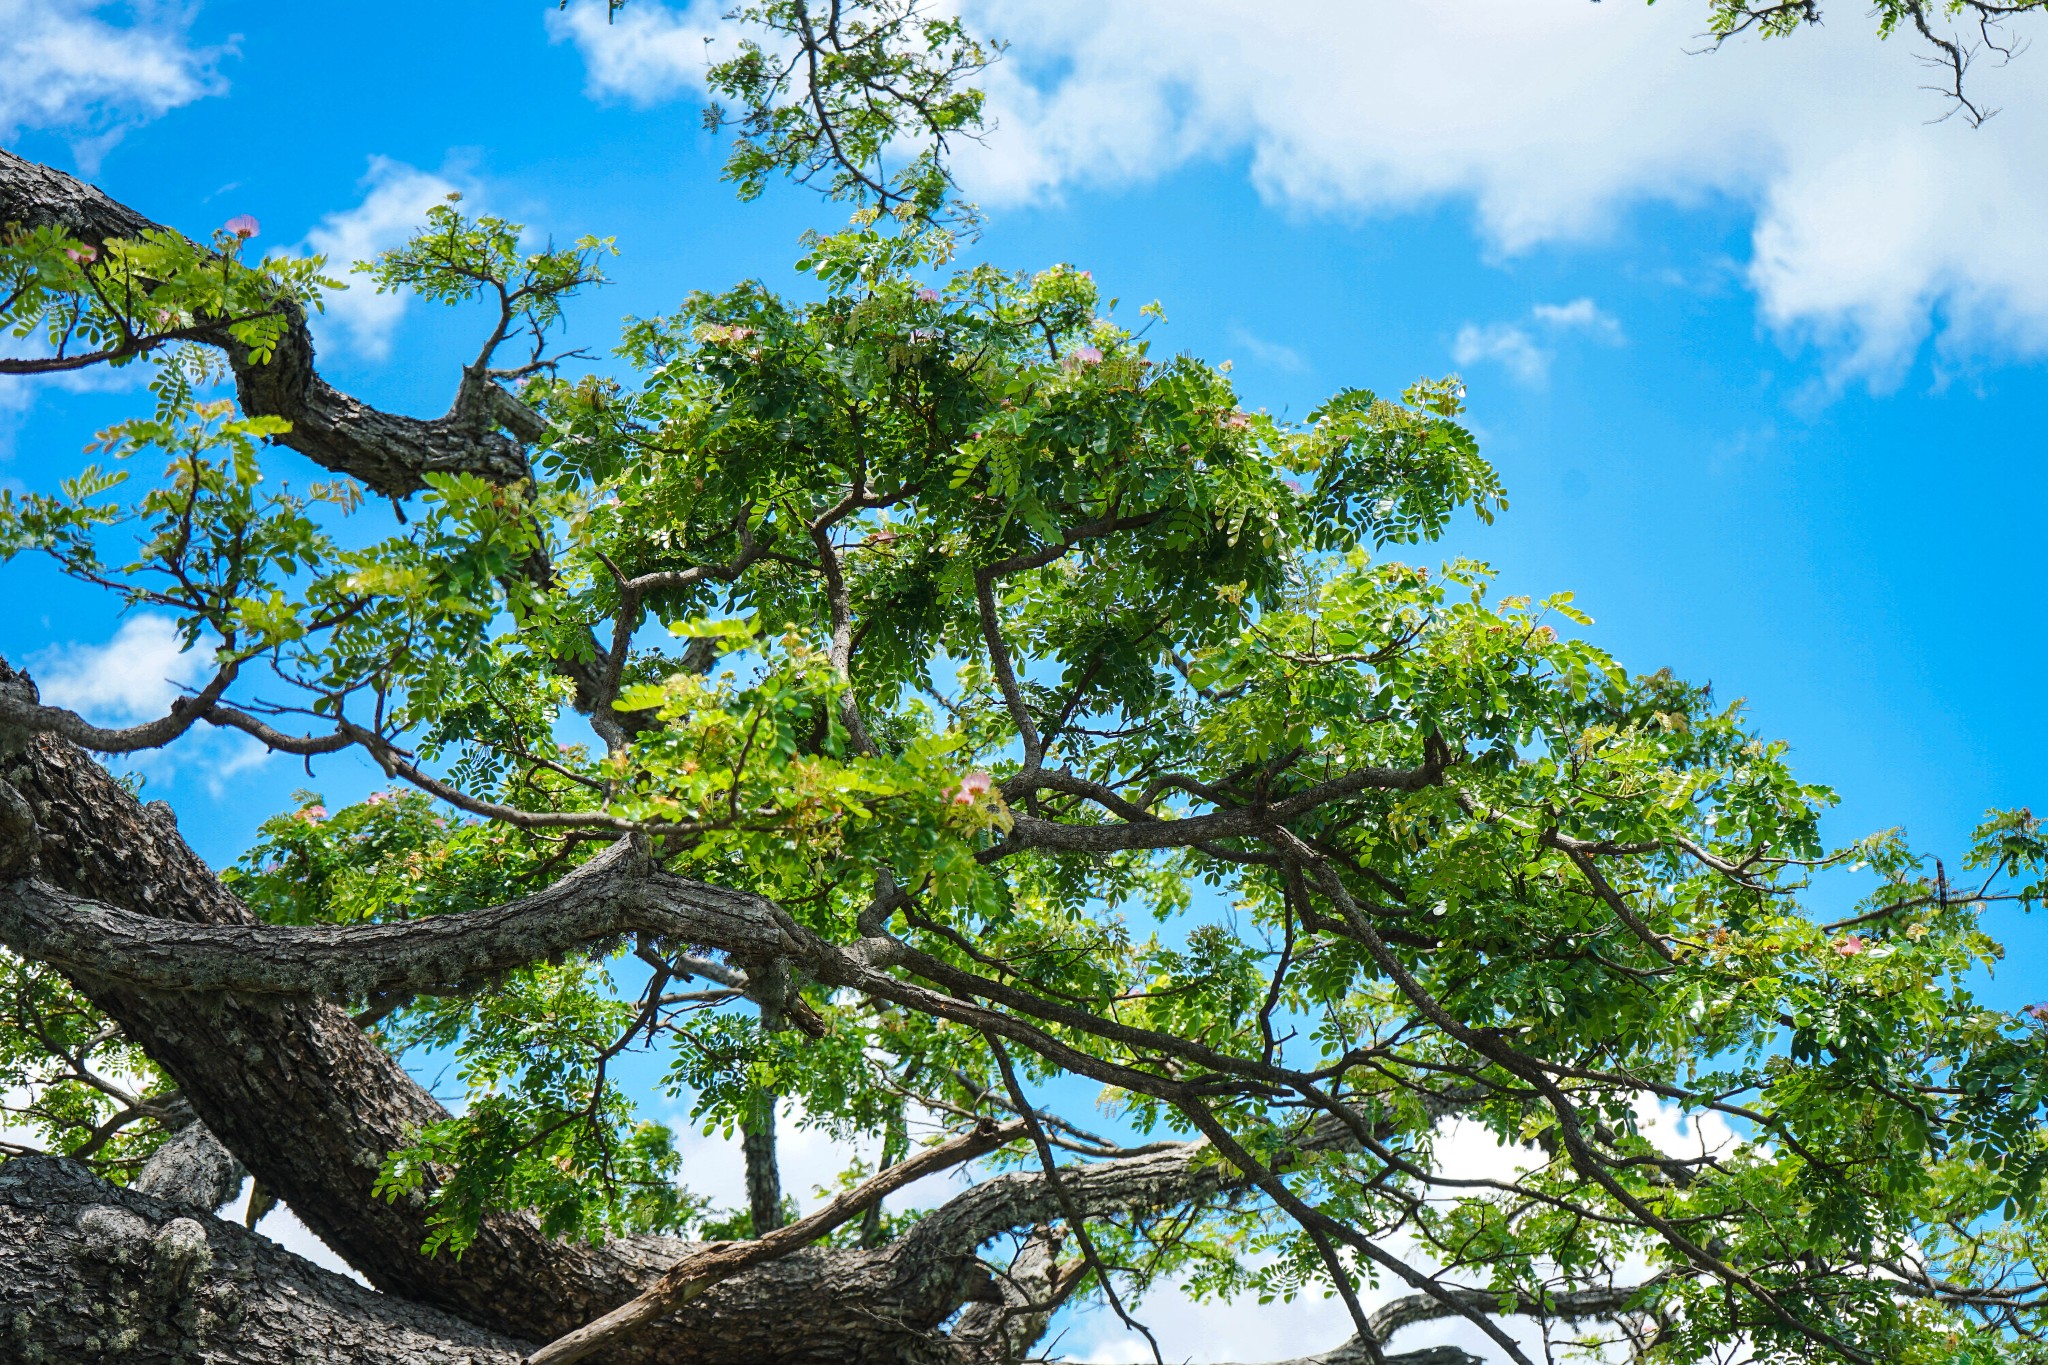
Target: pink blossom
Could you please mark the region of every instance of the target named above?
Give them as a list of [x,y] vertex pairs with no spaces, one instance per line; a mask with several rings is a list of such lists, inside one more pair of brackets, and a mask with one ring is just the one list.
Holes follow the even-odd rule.
[[229,219],[223,226],[223,230],[243,240],[257,236],[260,230],[258,220],[253,215],[242,214]]
[[953,796],[953,803],[963,805],[972,804],[976,798],[987,793],[991,789],[992,781],[989,773],[976,771],[968,773],[962,777],[959,788]]
[[2037,1003],[2024,1008],[2021,1012],[2038,1023],[2048,1024],[2048,1003]]
[[1068,354],[1070,359],[1080,364],[1093,364],[1100,363],[1103,358],[1103,354],[1099,348],[1092,346],[1081,346],[1072,349]]
[[1852,934],[1833,944],[1833,951],[1844,957],[1852,957],[1863,953],[1867,946],[1866,941],[1860,936]]
[[304,808],[299,813],[302,818],[309,823],[318,823],[326,819],[329,813],[323,804],[315,804]]
[[920,302],[934,303],[939,301],[940,297],[937,291],[929,288],[921,288],[917,293],[917,297]]
[[396,799],[397,793],[390,790],[380,790],[370,794],[367,798],[367,804],[374,806],[381,805]]
[[81,264],[90,262],[96,259],[96,249],[88,245],[75,248],[66,248],[64,254],[75,263]]
[[1247,414],[1240,412],[1234,412],[1226,420],[1225,425],[1234,429],[1242,429],[1248,427],[1250,419]]

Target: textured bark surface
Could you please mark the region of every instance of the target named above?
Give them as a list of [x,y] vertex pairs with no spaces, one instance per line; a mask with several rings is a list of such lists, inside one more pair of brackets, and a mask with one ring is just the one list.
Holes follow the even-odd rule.
[[[533,1347],[434,1310],[364,1289],[222,1219],[100,1180],[80,1164],[55,1157],[21,1157],[0,1166],[0,1358],[26,1365],[97,1365],[101,1362],[199,1365],[516,1365]],[[749,1295],[744,1310],[757,1315],[752,1332],[738,1325],[750,1354],[728,1358],[774,1361],[971,1359],[974,1344],[1002,1350],[990,1337],[1005,1336],[1011,1349],[1035,1338],[1044,1320],[1023,1306],[1052,1296],[1050,1243],[1042,1237],[1030,1242],[1003,1283],[1002,1304],[974,1304],[963,1318],[956,1351],[918,1332],[875,1331],[869,1345],[889,1354],[835,1355],[815,1349],[787,1350],[758,1329],[765,1322],[787,1340],[795,1312],[771,1293]],[[1477,1358],[1455,1347],[1388,1353],[1388,1365],[1478,1365]],[[1355,1342],[1283,1365],[1362,1365],[1368,1358]],[[778,1290],[801,1293],[804,1264]],[[887,1289],[888,1275],[862,1276],[872,1288]],[[799,1261],[814,1264],[827,1258],[806,1252]],[[870,1271],[880,1258],[862,1257]]]
[[[371,1193],[380,1162],[418,1126],[446,1112],[336,1006],[312,1001],[197,991],[159,992],[80,976],[78,984],[172,1075],[204,1124],[317,1234],[382,1290],[432,1305],[508,1335],[549,1341],[631,1298],[691,1248],[672,1239],[640,1238],[593,1249],[550,1241],[523,1215],[493,1215],[461,1260],[420,1254],[428,1230],[422,1206],[388,1203]],[[1061,1211],[1042,1177],[1018,1172],[964,1192],[898,1242],[873,1251],[811,1249],[736,1276],[610,1359],[724,1365],[769,1361],[969,1361],[986,1358],[974,1343],[950,1340],[936,1330],[963,1305],[997,1294],[974,1249],[1007,1230],[1057,1220]],[[93,760],[68,744],[42,737],[0,761],[0,774],[25,800],[36,825],[34,874],[68,892],[135,913],[185,924],[252,925],[255,919],[180,839],[166,807],[140,805]],[[1074,1172],[1065,1183],[1082,1208],[1106,1212],[1176,1203],[1221,1191],[1228,1171],[1191,1148]]]
[[777,1151],[777,1097],[770,1092],[758,1091],[752,1096],[742,1123],[742,1151],[753,1236],[757,1237],[782,1226],[782,1188]]
[[776,960],[806,947],[784,929],[780,909],[762,898],[684,878],[647,866],[624,841],[543,890],[504,905],[398,923],[274,927],[246,922],[171,924],[28,877],[0,878],[0,941],[26,957],[112,984],[163,991],[228,991],[250,996],[317,995],[342,997],[452,990],[600,941],[640,932],[678,942],[715,944],[743,957]]
[[185,1205],[211,1214],[237,1194],[246,1175],[245,1168],[202,1123],[195,1120],[188,1123],[159,1147],[130,1183],[131,1189],[169,1203]]
[[[1383,1352],[1381,1358],[1388,1365],[1484,1365],[1482,1359],[1460,1348],[1451,1346],[1438,1346],[1403,1352]],[[1354,1338],[1331,1351],[1282,1361],[1260,1362],[1256,1365],[1373,1365],[1371,1354]]]
[[[421,1256],[427,1229],[423,1207],[376,1198],[371,1190],[384,1156],[402,1146],[417,1127],[447,1113],[336,1005],[197,992],[155,993],[82,977],[77,984],[174,1078],[201,1121],[308,1225],[374,1284],[521,1335],[547,1338],[559,1320],[571,1326],[629,1296],[634,1286],[592,1254],[544,1239],[529,1218],[493,1219],[465,1258]],[[140,806],[89,757],[65,744],[38,739],[7,764],[6,779],[27,799],[40,831],[39,873],[66,890],[141,914],[196,924],[252,924],[255,919],[178,837],[167,806]]]
[[0,1358],[23,1365],[156,1365],[514,1365],[529,1348],[444,1314],[376,1293],[294,1256],[258,1234],[188,1207],[110,1185],[76,1163],[53,1157],[21,1157],[0,1166]]

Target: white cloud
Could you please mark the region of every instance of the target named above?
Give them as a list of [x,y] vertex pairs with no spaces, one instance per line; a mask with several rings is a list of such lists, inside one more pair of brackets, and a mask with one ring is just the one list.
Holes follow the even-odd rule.
[[593,96],[623,98],[641,105],[676,96],[694,96],[703,94],[702,75],[714,59],[711,53],[732,44],[733,27],[722,18],[726,4],[697,0],[681,11],[658,3],[635,4],[610,17],[606,5],[595,0],[578,0],[566,9],[551,8],[545,19],[552,41],[573,43],[584,56],[588,73],[588,90]]
[[0,0],[0,141],[11,141],[27,129],[53,129],[73,134],[75,152],[87,173],[125,129],[226,88],[213,69],[221,51],[192,47],[188,31],[190,7],[139,0],[129,5],[97,0]]
[[1599,308],[1591,298],[1582,297],[1565,304],[1537,304],[1531,310],[1531,315],[1537,322],[1558,330],[1582,330],[1601,340],[1618,345],[1624,337],[1619,322]]
[[1304,372],[1310,368],[1306,358],[1295,348],[1256,335],[1241,325],[1234,325],[1231,330],[1232,342],[1255,361],[1273,369],[1293,373]]
[[[288,1206],[280,1202],[275,1204],[257,1223],[256,1230],[285,1250],[324,1268],[345,1276],[366,1287],[371,1287],[367,1279],[344,1260],[304,1224]],[[230,1202],[228,1211],[221,1216],[246,1226],[248,1209],[254,1188],[254,1181],[245,1179],[241,1192]]]
[[[148,367],[139,363],[117,368],[105,364],[43,374],[13,375],[0,379],[0,463],[12,458],[18,434],[36,405],[38,395],[51,390],[72,393],[99,393],[128,391],[142,388],[151,374]],[[0,359],[41,359],[54,354],[45,337],[40,333],[21,338],[0,330]]]
[[1468,323],[1461,327],[1453,343],[1453,359],[1462,367],[1485,361],[1497,361],[1520,381],[1531,386],[1541,385],[1547,377],[1551,354],[1539,345],[1525,328],[1514,324],[1499,323],[1482,325]]
[[[1195,1301],[1176,1285],[1157,1288],[1135,1316],[1154,1331],[1165,1359],[1190,1362],[1263,1361],[1329,1351],[1352,1335],[1352,1324],[1341,1300],[1310,1295],[1290,1303],[1259,1304],[1248,1298],[1229,1303]],[[1435,1146],[1436,1169],[1456,1178],[1510,1180],[1547,1159],[1534,1148],[1505,1145],[1478,1123],[1453,1119],[1440,1131]],[[1719,1115],[1687,1116],[1677,1108],[1642,1095],[1635,1106],[1639,1130],[1659,1148],[1674,1155],[1694,1156],[1726,1150],[1735,1136]],[[1153,1359],[1149,1345],[1105,1310],[1079,1314],[1064,1345],[1073,1359],[1091,1362],[1139,1362]],[[1458,1346],[1489,1362],[1506,1359],[1499,1347],[1463,1319],[1441,1319],[1404,1329],[1390,1345],[1402,1353],[1440,1344]],[[1497,1322],[1536,1359],[1544,1359],[1540,1326],[1527,1319],[1505,1318]],[[1414,1291],[1384,1273],[1380,1285],[1361,1287],[1360,1300],[1367,1310]],[[1382,1243],[1389,1252],[1426,1271],[1437,1268],[1407,1233],[1399,1233]],[[1647,1260],[1631,1257],[1617,1271],[1625,1282],[1654,1273]],[[1627,1352],[1611,1351],[1591,1358],[1620,1364]]]
[[1624,337],[1619,323],[1584,296],[1565,304],[1538,304],[1531,309],[1529,323],[1468,323],[1461,327],[1452,344],[1453,360],[1462,367],[1490,361],[1501,365],[1522,384],[1535,387],[1545,383],[1556,351],[1538,339],[1537,332],[1551,341],[1563,333],[1581,332],[1608,344],[1620,344]]
[[[355,207],[326,215],[307,235],[303,247],[328,259],[328,273],[341,279],[357,261],[369,261],[383,251],[400,245],[423,223],[426,210],[464,188],[446,174],[433,173],[384,157],[371,157],[363,182],[365,196]],[[328,294],[325,314],[314,321],[317,334],[336,328],[351,348],[368,358],[380,360],[388,356],[394,333],[407,308],[408,296],[401,293],[377,293],[367,279],[356,274],[347,290]]]
[[[777,1124],[777,1164],[784,1192],[806,1213],[819,1207],[838,1189],[838,1178],[856,1155],[872,1170],[880,1156],[881,1135],[865,1135],[848,1145],[821,1128],[806,1124],[802,1106],[785,1100]],[[744,1159],[737,1136],[729,1138],[717,1132],[706,1133],[684,1118],[670,1122],[682,1160],[682,1182],[694,1193],[710,1197],[717,1208],[740,1208],[746,1204]],[[970,1175],[957,1169],[928,1175],[890,1196],[887,1205],[895,1210],[932,1208],[958,1192]],[[925,1111],[912,1110],[909,1128],[914,1142],[938,1127]]]
[[68,644],[45,651],[35,658],[32,670],[44,703],[73,709],[97,722],[117,725],[152,719],[167,714],[171,701],[185,689],[199,684],[211,670],[210,652],[203,647],[184,652],[171,617],[140,613],[124,618],[112,639],[103,645]]
[[[2048,186],[2035,171],[2048,154],[2048,97],[2029,74],[1975,73],[2005,111],[1982,130],[1927,121],[1944,107],[1926,90],[1909,41],[1879,42],[1861,17],[1770,44],[1738,43],[1711,55],[1699,53],[1700,6],[1588,5],[1581,0],[1467,0],[1445,5],[1310,0],[1269,10],[1253,25],[1230,0],[1136,0],[1111,7],[1079,0],[969,0],[979,23],[1014,40],[1013,59],[995,69],[991,100],[1003,128],[964,162],[971,187],[993,205],[1031,200],[1073,184],[1142,181],[1190,161],[1243,157],[1257,186],[1271,201],[1310,211],[1386,213],[1467,199],[1492,250],[1506,255],[1607,233],[1632,204],[1736,198],[1754,210],[1750,279],[1765,321],[1786,340],[1820,346],[1836,375],[1894,383],[1930,334],[1947,359],[2048,355]],[[1499,333],[1489,340],[1517,355],[1516,337]]]
[[[2011,72],[1980,67],[1978,90],[2004,111],[1977,132],[1957,120],[1929,125],[1946,107],[1928,90],[1910,38],[1881,43],[1861,14],[1773,43],[1742,41],[1702,54],[1703,4],[1587,4],[1582,0],[1301,0],[1249,14],[1238,0],[958,0],[976,28],[1013,41],[987,80],[998,129],[984,147],[964,146],[960,167],[971,194],[992,207],[1040,201],[1074,185],[1123,186],[1157,178],[1191,162],[1242,162],[1265,197],[1290,209],[1351,215],[1408,212],[1455,200],[1470,203],[1489,250],[1505,256],[1609,233],[1632,206],[1736,201],[1753,216],[1749,278],[1764,322],[1789,344],[1817,346],[1836,377],[1894,383],[1930,336],[1944,362],[2048,356],[2048,106],[2048,90],[2026,54]],[[601,6],[584,2],[550,23],[585,53],[592,92],[644,101],[700,93],[705,35],[727,35],[704,0],[680,10],[644,0],[607,28]]]
[[[173,619],[159,614],[135,614],[124,618],[111,639],[103,645],[71,643],[40,651],[28,661],[43,703],[73,709],[97,724],[119,726],[151,720],[167,714],[173,698],[204,683],[213,670],[212,651],[204,644],[182,653]],[[271,755],[261,744],[242,734],[201,725],[164,748],[128,756],[128,763],[147,778],[169,780],[186,771],[197,772],[215,798],[223,794],[229,779],[264,763]]]

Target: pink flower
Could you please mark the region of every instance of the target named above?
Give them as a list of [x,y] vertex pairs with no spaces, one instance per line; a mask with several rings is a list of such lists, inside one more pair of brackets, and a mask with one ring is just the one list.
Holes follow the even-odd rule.
[[1235,412],[1226,419],[1225,425],[1234,429],[1242,429],[1248,427],[1250,419],[1247,414],[1240,412]]
[[1866,941],[1860,936],[1852,934],[1833,944],[1833,950],[1839,955],[1846,957],[1852,957],[1863,953],[1867,946]]
[[2024,1008],[2021,1013],[2032,1019],[2037,1023],[2048,1024],[2048,1003],[2037,1003]]
[[316,804],[304,808],[299,812],[300,816],[309,823],[318,823],[326,819],[329,813],[324,805]]
[[369,794],[366,804],[374,806],[381,805],[396,799],[398,793],[388,790],[380,790]]
[[992,781],[989,773],[976,771],[969,773],[962,777],[959,788],[952,798],[954,804],[966,805],[971,804],[978,797],[985,794],[991,789]]
[[251,215],[242,214],[229,219],[223,226],[223,230],[243,240],[257,236],[260,230],[258,220]]
[[937,291],[929,288],[922,288],[917,293],[917,299],[922,302],[931,303],[939,302],[940,296]]
[[1079,364],[1093,364],[1100,363],[1104,357],[1100,349],[1093,346],[1080,346],[1072,349],[1068,354],[1069,359]]
[[75,263],[81,264],[90,262],[96,259],[96,250],[89,245],[75,248],[67,248],[64,254]]

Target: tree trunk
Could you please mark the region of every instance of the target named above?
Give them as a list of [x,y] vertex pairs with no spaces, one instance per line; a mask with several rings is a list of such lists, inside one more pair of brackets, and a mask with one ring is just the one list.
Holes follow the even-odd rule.
[[[497,1332],[537,1341],[552,1340],[632,1298],[688,1249],[673,1238],[633,1238],[596,1248],[546,1239],[528,1214],[492,1214],[462,1257],[425,1255],[426,1209],[420,1200],[389,1202],[371,1191],[383,1159],[445,1110],[337,1006],[318,1001],[237,998],[225,993],[145,991],[83,978],[76,983],[171,1075],[204,1124],[317,1235],[382,1291],[439,1308]],[[763,1361],[963,1359],[934,1329],[969,1299],[992,1291],[969,1245],[908,1254],[901,1244],[875,1253],[814,1249],[736,1277],[604,1359],[694,1365],[755,1365]],[[26,798],[39,829],[39,875],[63,889],[138,913],[196,923],[248,923],[254,918],[182,841],[165,806],[141,806],[93,760],[69,744],[44,737],[0,761],[0,775]]]
[[119,1188],[63,1158],[30,1156],[0,1164],[0,1358],[23,1365],[156,1365],[475,1365],[516,1365],[532,1347],[428,1308],[379,1294],[294,1256],[258,1234],[188,1206]]
[[758,1089],[752,1093],[742,1125],[742,1144],[752,1235],[759,1238],[783,1225],[782,1190],[777,1153],[777,1097],[770,1091]]

